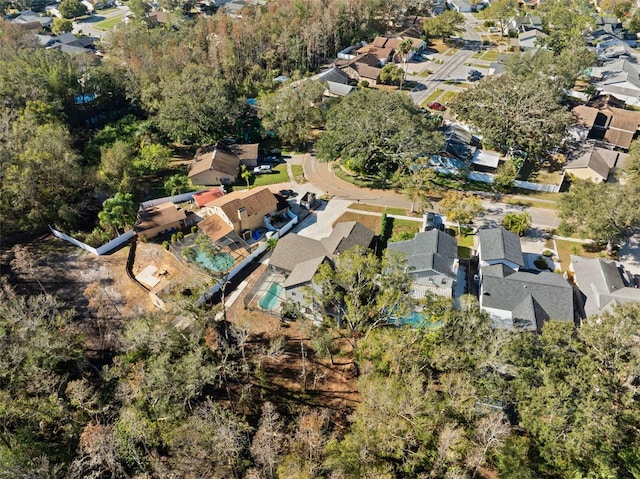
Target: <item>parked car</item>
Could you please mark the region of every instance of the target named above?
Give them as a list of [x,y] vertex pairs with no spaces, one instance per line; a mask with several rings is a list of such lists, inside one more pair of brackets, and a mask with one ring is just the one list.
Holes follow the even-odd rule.
[[473,69],[469,71],[467,79],[469,81],[477,81],[481,80],[484,76],[481,72]]
[[295,196],[296,194],[293,190],[289,189],[284,189],[279,191],[279,194],[285,198],[289,198]]
[[269,165],[259,165],[253,169],[253,173],[255,174],[259,174],[270,173],[272,172],[271,166]]
[[439,111],[443,111],[446,110],[446,107],[440,103],[435,101],[427,103],[427,107],[431,109]]

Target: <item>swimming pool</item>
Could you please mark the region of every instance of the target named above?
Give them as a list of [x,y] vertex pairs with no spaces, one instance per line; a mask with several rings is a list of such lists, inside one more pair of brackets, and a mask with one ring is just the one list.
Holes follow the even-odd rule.
[[260,308],[267,310],[271,310],[275,308],[279,301],[283,288],[282,286],[276,283],[273,283],[259,301],[258,304]]
[[211,257],[198,249],[200,248],[194,247],[195,253],[192,260],[207,270],[214,272],[226,272],[233,268],[234,263],[234,259],[231,254],[224,252],[215,254]]
[[398,318],[394,318],[390,321],[394,324],[398,326],[406,326],[414,328],[426,328],[430,329],[440,327],[441,321],[431,322],[429,316],[422,312],[414,311],[405,317]]

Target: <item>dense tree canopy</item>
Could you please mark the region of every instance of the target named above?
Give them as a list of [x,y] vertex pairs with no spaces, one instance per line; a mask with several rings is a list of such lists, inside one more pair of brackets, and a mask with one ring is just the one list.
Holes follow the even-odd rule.
[[324,160],[333,160],[341,158],[349,168],[359,173],[388,177],[396,171],[403,162],[439,151],[443,141],[441,134],[435,131],[432,124],[425,119],[422,113],[412,102],[410,98],[400,93],[369,89],[363,89],[342,99],[339,103],[332,105],[327,113],[326,130],[321,136],[317,144],[318,157]]
[[523,80],[512,75],[484,79],[477,87],[466,91],[459,96],[450,104],[450,108],[460,120],[470,123],[482,136],[483,144],[505,152],[510,149],[522,150],[535,157],[545,157],[551,148],[559,144],[572,120],[572,115],[559,101],[559,91],[554,85],[543,79],[527,79]]
[[562,220],[561,229],[607,244],[611,247],[628,237],[640,224],[640,211],[637,207],[636,199],[640,188],[637,182],[630,181],[624,184],[616,183],[594,183],[587,180],[573,179],[570,190],[561,197],[558,203],[558,215]]

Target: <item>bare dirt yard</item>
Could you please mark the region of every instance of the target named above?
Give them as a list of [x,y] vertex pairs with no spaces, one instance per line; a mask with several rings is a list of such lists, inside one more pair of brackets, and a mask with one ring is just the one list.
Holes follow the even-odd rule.
[[[43,291],[58,297],[75,311],[78,327],[86,337],[87,355],[95,360],[106,361],[118,349],[117,334],[129,318],[150,314],[164,316],[168,322],[177,314],[164,313],[153,305],[147,292],[132,281],[125,272],[129,246],[110,255],[97,257],[48,234],[28,243],[0,250],[0,269],[19,294],[36,294]],[[334,365],[329,358],[316,356],[310,342],[308,326],[295,322],[286,322],[262,312],[245,310],[243,299],[266,266],[261,265],[245,278],[248,285],[229,309],[227,317],[230,322],[248,330],[247,350],[253,361],[260,361],[262,375],[255,384],[273,399],[293,400],[305,405],[329,408],[335,415],[344,418],[359,401],[351,352],[346,342],[337,339],[341,352],[334,357]],[[136,275],[149,264],[155,266],[158,272],[175,281],[192,279],[194,273],[183,266],[159,244],[138,242],[133,270]],[[219,306],[212,305],[212,315],[219,310]]]

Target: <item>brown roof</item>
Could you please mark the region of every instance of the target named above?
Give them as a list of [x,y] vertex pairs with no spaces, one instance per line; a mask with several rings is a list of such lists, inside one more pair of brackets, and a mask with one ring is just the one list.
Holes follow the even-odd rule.
[[640,112],[629,110],[613,107],[608,107],[607,109],[612,112],[613,116],[609,126],[612,128],[624,130],[635,133],[640,127]]
[[369,50],[368,54],[371,55],[375,56],[377,59],[381,60],[385,60],[389,58],[393,55],[395,49],[386,47],[384,48],[380,48],[374,47]]
[[398,49],[402,39],[396,38],[389,38],[385,46],[386,48],[390,48],[396,50]]
[[625,108],[625,101],[621,100],[610,94],[600,95],[594,97],[587,102],[587,106],[601,109],[609,106],[621,108]]
[[384,48],[389,39],[385,37],[377,36],[374,40],[371,45],[374,47],[380,48]]
[[229,225],[226,221],[218,215],[214,214],[204,219],[198,223],[198,228],[214,241],[218,241],[226,235],[234,231],[233,227]]
[[255,143],[251,144],[244,144],[232,145],[235,153],[241,160],[256,160],[260,154],[258,154],[259,148],[259,143]]
[[234,178],[238,175],[240,158],[235,154],[216,145],[209,145],[199,149],[196,153],[194,160],[188,175],[190,178],[195,176],[208,170],[215,170]]
[[577,118],[580,125],[590,128],[593,127],[594,124],[599,111],[598,109],[583,105],[577,105],[572,111]]
[[628,149],[630,145],[634,138],[635,132],[625,131],[626,130],[610,129],[605,132],[604,139],[607,142],[613,145]]
[[186,212],[178,207],[173,203],[169,202],[147,208],[138,213],[138,221],[136,225],[136,230],[141,231],[157,227],[171,224],[177,222],[186,218]]
[[593,143],[589,143],[586,147],[579,151],[579,156],[565,165],[565,169],[588,168],[597,174],[605,180],[607,179],[612,168],[614,168],[619,157],[624,154],[615,151],[597,147]]
[[216,206],[222,209],[222,210],[228,218],[236,218],[238,209],[245,207],[247,215],[251,215],[263,211],[267,208],[276,211],[277,205],[277,201],[274,195],[267,187],[259,189],[234,191],[222,197],[212,201],[206,205],[211,207]]

